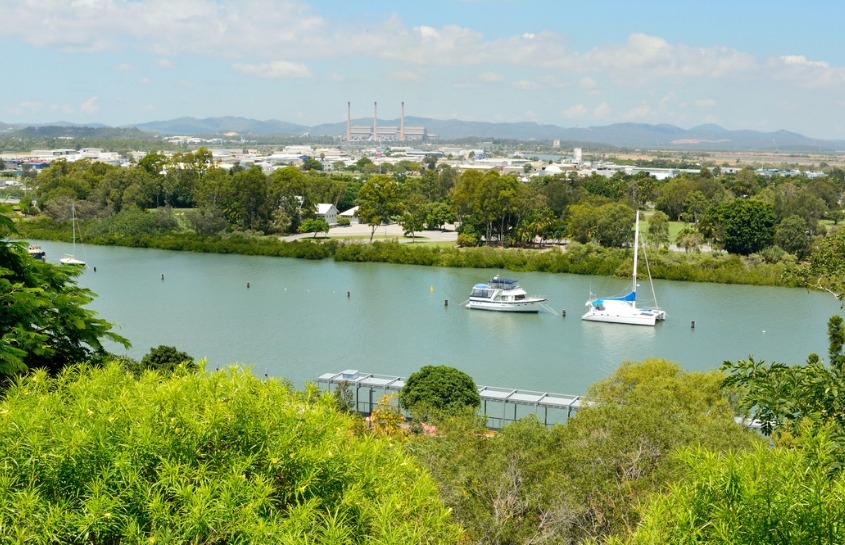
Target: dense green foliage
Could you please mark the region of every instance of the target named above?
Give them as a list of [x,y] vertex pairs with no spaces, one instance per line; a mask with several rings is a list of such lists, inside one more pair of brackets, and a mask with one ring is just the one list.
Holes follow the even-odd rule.
[[447,413],[460,412],[467,408],[476,409],[481,405],[480,397],[475,384],[471,377],[462,371],[445,365],[435,366],[428,365],[411,374],[406,381],[399,395],[399,404],[416,416],[431,410]]
[[171,372],[180,365],[184,365],[191,370],[196,367],[195,359],[185,352],[179,351],[176,347],[163,345],[151,349],[147,354],[143,356],[140,362],[140,368],[143,370],[153,370],[163,372]]
[[661,360],[649,360],[639,364],[625,363],[613,376],[591,388],[589,397],[569,423],[548,429],[533,417],[508,426],[500,433],[490,436],[474,421],[458,415],[437,421],[437,433],[434,437],[422,435],[410,441],[407,447],[429,468],[439,484],[441,497],[453,510],[472,543],[575,543],[588,538],[602,539],[634,528],[638,520],[637,505],[651,494],[660,492],[682,474],[683,465],[671,454],[680,448],[701,445],[719,453],[748,448],[759,442],[759,437],[734,423],[732,409],[721,389],[721,373],[684,373],[677,365]]
[[810,266],[804,272],[803,282],[810,287],[826,291],[832,294],[841,301],[845,296],[845,230],[840,230],[822,240],[818,247],[810,257]]
[[711,238],[722,244],[728,252],[742,255],[746,255],[760,251],[772,245],[775,232],[775,216],[772,206],[765,202],[741,199],[736,199],[712,208],[706,221],[710,222],[711,230]]
[[611,545],[693,544],[712,545],[757,545],[761,544],[800,545],[810,544],[835,545],[845,542],[845,477],[840,469],[840,461],[830,455],[833,440],[823,433],[804,442],[800,450],[759,446],[750,452],[723,454],[697,449],[687,450],[677,457],[688,466],[687,474],[673,486],[668,494],[655,497],[645,510],[644,520],[630,539],[611,540]]
[[312,543],[334,544],[457,543],[458,531],[438,497],[434,483],[396,444],[364,432],[352,417],[339,413],[331,396],[310,389],[297,393],[276,379],[263,381],[237,368],[210,374],[181,371],[166,377],[151,371],[137,379],[113,363],[102,369],[71,367],[52,380],[41,371],[18,380],[0,404],[0,541],[11,543],[105,544],[110,543]]
[[43,368],[53,374],[70,364],[83,362],[95,355],[105,355],[103,341],[107,339],[128,346],[130,342],[112,331],[112,325],[97,316],[95,312],[84,307],[95,297],[91,291],[78,286],[75,279],[82,272],[77,267],[52,265],[31,257],[23,243],[11,241],[4,237],[15,233],[13,224],[7,217],[0,215],[0,277],[0,378],[5,378],[30,369]]

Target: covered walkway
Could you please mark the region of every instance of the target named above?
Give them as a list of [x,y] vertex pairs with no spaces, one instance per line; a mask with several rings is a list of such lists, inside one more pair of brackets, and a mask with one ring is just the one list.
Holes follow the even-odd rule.
[[[478,390],[481,398],[481,410],[487,418],[488,428],[499,429],[533,413],[546,426],[564,422],[581,406],[582,400],[580,396],[487,386],[479,386]],[[378,375],[361,372],[357,370],[348,370],[338,373],[323,373],[316,380],[318,387],[331,391],[347,385],[353,395],[354,410],[364,415],[372,414],[382,396],[400,392],[405,384],[405,377]],[[398,406],[395,397],[391,404]]]

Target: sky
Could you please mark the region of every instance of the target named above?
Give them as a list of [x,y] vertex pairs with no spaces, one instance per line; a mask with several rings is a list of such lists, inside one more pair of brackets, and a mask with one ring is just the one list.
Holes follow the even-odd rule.
[[0,5],[0,44],[5,71],[0,87],[0,121],[8,123],[46,123],[62,121],[120,126],[183,117],[238,116],[262,120],[275,119],[309,126],[345,121],[349,102],[353,118],[371,118],[377,101],[379,119],[398,120],[402,101],[406,116],[497,122],[534,122],[573,128],[627,122],[674,125],[683,128],[712,123],[731,130],[790,131],[820,139],[845,139],[845,3],[838,0],[785,1],[781,0],[618,0],[533,0],[1,0]]

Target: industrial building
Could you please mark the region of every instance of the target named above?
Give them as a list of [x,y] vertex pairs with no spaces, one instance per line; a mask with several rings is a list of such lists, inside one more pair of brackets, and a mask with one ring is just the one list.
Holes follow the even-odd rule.
[[405,118],[404,111],[404,101],[401,105],[400,126],[382,126],[378,125],[377,102],[374,102],[373,120],[372,125],[352,125],[351,116],[351,102],[347,102],[347,123],[346,140],[350,142],[355,141],[375,141],[379,142],[404,141],[429,141],[429,136],[425,127],[419,126],[406,126],[404,122]]

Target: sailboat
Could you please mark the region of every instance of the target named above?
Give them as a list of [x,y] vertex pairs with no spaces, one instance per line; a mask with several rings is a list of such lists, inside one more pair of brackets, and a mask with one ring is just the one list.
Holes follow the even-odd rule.
[[72,227],[72,254],[65,254],[60,260],[61,263],[67,265],[85,266],[86,262],[75,257],[76,249],[77,227],[75,213],[75,203],[72,203],[72,211],[71,215]]
[[[658,308],[640,308],[636,306],[637,278],[637,272],[639,245],[639,211],[636,212],[633,272],[633,279],[631,291],[625,295],[617,297],[592,298],[585,303],[589,310],[582,316],[582,320],[636,325],[655,326],[657,321],[665,320],[666,312]],[[651,286],[651,276],[649,271],[649,283]]]

